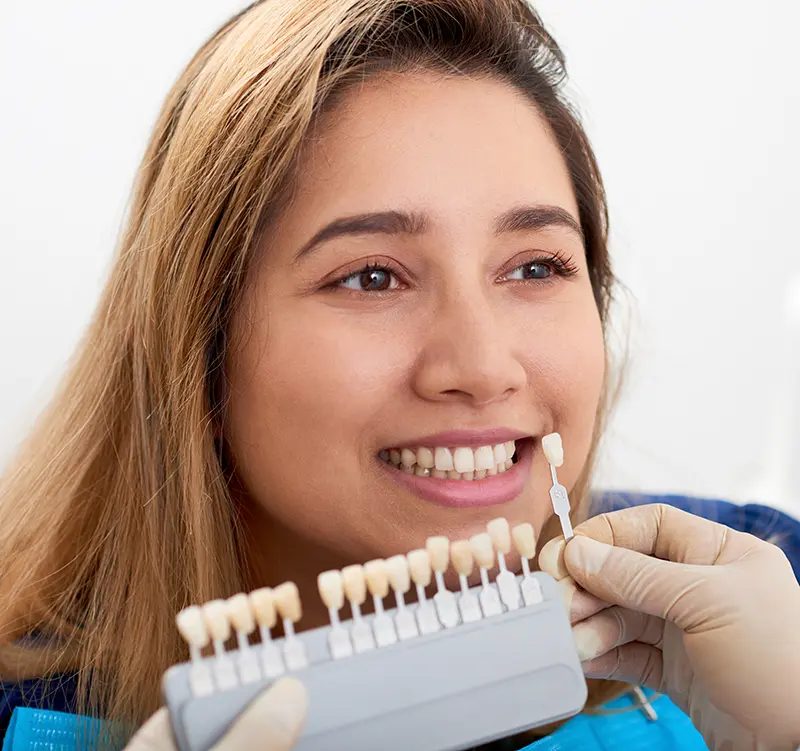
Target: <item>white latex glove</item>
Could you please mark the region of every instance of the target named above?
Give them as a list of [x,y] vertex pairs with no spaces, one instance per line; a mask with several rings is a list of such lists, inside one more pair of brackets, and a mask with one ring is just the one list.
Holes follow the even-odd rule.
[[751,536],[662,504],[634,507],[594,517],[575,528],[576,537],[565,545],[563,538],[550,541],[540,553],[539,566],[560,581],[567,592],[576,643],[587,677],[616,679],[667,694],[689,716],[712,750],[733,751],[740,749],[797,749],[800,745],[800,589],[785,554],[777,547]]
[[[213,747],[213,751],[289,751],[295,744],[303,726],[307,707],[307,695],[304,686],[295,678],[287,677],[278,681],[255,700],[238,718],[221,740]],[[176,751],[176,746],[173,737],[167,708],[161,708],[142,726],[126,747],[126,751]]]

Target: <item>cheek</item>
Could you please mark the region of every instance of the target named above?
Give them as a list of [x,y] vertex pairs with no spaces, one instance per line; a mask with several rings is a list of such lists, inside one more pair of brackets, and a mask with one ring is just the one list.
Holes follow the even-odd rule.
[[557,326],[547,327],[546,340],[541,343],[535,366],[538,376],[546,386],[545,402],[553,418],[552,428],[562,434],[565,450],[565,465],[559,473],[559,480],[566,485],[574,483],[583,467],[590,451],[598,406],[604,389],[606,360],[603,331],[593,299],[590,303],[576,306],[560,319]]
[[229,439],[240,477],[252,498],[293,529],[301,522],[304,533],[314,535],[308,524],[320,526],[320,534],[348,518],[347,526],[359,528],[355,499],[363,495],[364,465],[373,459],[375,427],[396,402],[408,364],[404,361],[405,349],[382,331],[348,335],[348,325],[329,317],[289,316],[276,311],[267,322],[252,322],[248,339],[229,359],[230,401],[228,413]]
[[231,359],[229,373],[236,390],[232,398],[244,407],[236,411],[239,423],[257,423],[257,431],[266,447],[269,437],[277,433],[300,437],[311,446],[320,441],[330,448],[330,441],[320,426],[335,425],[338,433],[355,431],[369,421],[371,414],[379,410],[387,397],[387,382],[391,377],[398,355],[395,347],[387,346],[387,337],[378,334],[348,338],[347,327],[298,317],[294,320],[273,316]]

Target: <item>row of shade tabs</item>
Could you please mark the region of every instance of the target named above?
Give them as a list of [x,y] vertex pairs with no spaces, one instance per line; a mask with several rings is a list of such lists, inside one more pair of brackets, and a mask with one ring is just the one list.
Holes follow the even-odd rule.
[[[505,517],[488,523],[486,532],[453,543],[445,536],[429,537],[424,549],[322,573],[318,578],[318,590],[331,618],[327,638],[331,658],[339,659],[439,631],[540,603],[543,597],[539,582],[531,573],[529,561],[537,554],[533,525],[526,523],[510,527]],[[292,581],[273,588],[264,588],[181,610],[175,619],[180,633],[189,646],[192,667],[189,679],[193,695],[205,695],[304,668],[308,663],[305,646],[294,630],[303,613],[298,588]],[[506,556],[512,552],[512,543],[521,560],[522,574],[519,579],[507,567]],[[443,578],[451,563],[460,580],[457,592],[448,589]],[[274,641],[271,632],[281,618],[285,637],[281,644]],[[481,585],[472,590],[467,582],[477,563]],[[364,617],[361,610],[370,593],[375,613]],[[225,644],[235,632],[238,648],[233,652],[225,650]],[[387,613],[384,601],[393,589],[395,609]],[[351,617],[343,622],[339,615],[347,599]],[[413,582],[417,603],[404,602]],[[213,646],[213,660],[203,660],[202,649]],[[259,645],[250,645],[250,636],[259,630]],[[429,598],[425,589],[435,580],[435,594]],[[497,566],[498,571],[492,583],[488,573]]]

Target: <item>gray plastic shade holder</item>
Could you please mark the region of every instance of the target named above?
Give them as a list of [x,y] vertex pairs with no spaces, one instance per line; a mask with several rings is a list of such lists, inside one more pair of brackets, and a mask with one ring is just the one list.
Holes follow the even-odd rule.
[[[555,580],[544,572],[532,574],[540,583],[544,601],[475,621],[335,660],[330,657],[327,626],[297,634],[305,647],[310,665],[291,673],[304,683],[309,695],[309,712],[296,751],[458,751],[570,717],[581,711],[587,698],[587,688],[572,636],[570,623]],[[194,698],[189,683],[190,662],[169,668],[161,685],[179,751],[209,751],[223,736],[233,721],[273,680],[264,679]],[[215,656],[202,659],[213,667]],[[413,613],[417,605],[410,604],[405,607]],[[272,642],[282,648],[283,638]],[[261,645],[250,646],[258,654]],[[236,650],[225,653],[235,659]],[[397,610],[385,610],[393,617]],[[363,616],[368,624],[373,616]]]

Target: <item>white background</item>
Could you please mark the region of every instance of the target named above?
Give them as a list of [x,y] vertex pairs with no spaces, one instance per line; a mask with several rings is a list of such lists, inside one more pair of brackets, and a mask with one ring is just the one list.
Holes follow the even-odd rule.
[[[796,42],[800,4],[781,0],[647,0],[540,0],[537,6],[567,53],[573,92],[586,121],[606,180],[611,204],[613,253],[618,271],[631,293],[619,310],[618,333],[632,345],[627,385],[605,446],[601,478],[609,486],[767,502],[800,513],[800,315],[795,299],[794,329],[788,312],[792,285],[800,298],[800,258],[796,208],[800,202],[800,46]],[[230,0],[141,0],[137,2],[5,0],[0,27],[0,375],[0,464],[6,461],[52,389],[89,318],[106,275],[135,172],[162,99],[182,67],[209,33],[244,4]]]

